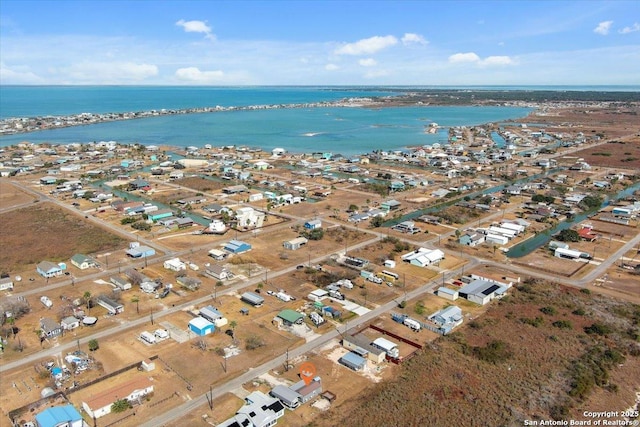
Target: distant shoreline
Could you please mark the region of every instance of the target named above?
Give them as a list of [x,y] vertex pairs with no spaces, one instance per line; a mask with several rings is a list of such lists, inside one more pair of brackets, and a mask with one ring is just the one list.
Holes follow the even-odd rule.
[[[421,106],[485,106],[526,107],[537,109],[544,107],[558,108],[569,107],[600,106],[604,103],[610,105],[638,104],[638,92],[628,91],[570,91],[558,89],[550,90],[543,87],[532,86],[530,90],[522,89],[475,88],[471,87],[456,89],[435,88],[424,89],[412,87],[397,87],[349,86],[362,92],[387,90],[397,95],[343,98],[338,100],[297,103],[282,103],[239,106],[222,106],[169,109],[153,109],[133,112],[83,113],[63,115],[46,115],[27,117],[11,117],[0,120],[0,139],[5,136],[118,121],[139,119],[162,116],[238,111],[249,111],[279,109],[320,108],[340,107],[349,108],[379,108]],[[345,89],[345,87],[335,87],[334,89]],[[326,86],[327,91],[333,89]]]

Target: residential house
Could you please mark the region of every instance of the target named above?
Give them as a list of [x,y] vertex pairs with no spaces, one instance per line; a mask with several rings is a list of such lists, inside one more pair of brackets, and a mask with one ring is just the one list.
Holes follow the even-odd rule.
[[84,425],[83,418],[73,405],[69,404],[62,406],[54,406],[46,409],[35,415],[35,423],[36,427],[83,427]]
[[474,247],[485,242],[485,235],[481,233],[472,232],[468,232],[460,236],[459,240],[459,244],[465,245],[467,246]]
[[258,228],[263,226],[264,219],[266,215],[264,212],[256,210],[250,207],[242,207],[235,210],[235,216],[237,223],[237,227]]
[[312,219],[314,220],[310,220],[304,223],[304,228],[308,230],[312,230],[322,228],[322,221],[319,219]]
[[49,338],[59,337],[62,333],[62,329],[61,325],[52,318],[45,317],[40,319],[40,328],[43,336]]
[[205,275],[217,280],[226,280],[231,279],[232,275],[229,269],[224,266],[220,264],[212,264],[207,266],[205,270]]
[[203,307],[199,311],[199,316],[204,318],[209,321],[214,323],[214,324],[221,319],[225,318],[224,317],[222,313],[211,305]]
[[61,326],[63,330],[71,330],[79,327],[80,325],[80,320],[73,316],[70,316],[63,318],[60,323]]
[[393,200],[388,200],[381,203],[380,208],[389,211],[400,209],[401,203],[396,200],[391,199]]
[[107,310],[109,314],[114,315],[122,313],[124,310],[124,305],[112,299],[105,295],[99,295],[96,299],[97,304],[103,307]]
[[425,267],[435,263],[439,262],[445,258],[445,254],[440,249],[431,250],[424,248],[420,248],[416,250],[403,255],[402,260],[416,266]]
[[586,227],[586,226],[577,231],[580,238],[586,241],[591,242],[595,241],[598,237],[598,235],[592,232],[592,228],[590,227]]
[[131,289],[132,285],[131,281],[125,278],[118,276],[114,276],[110,277],[110,282],[118,288],[118,289],[123,290],[127,290]]
[[78,268],[82,270],[98,266],[94,259],[85,255],[81,254],[76,254],[71,257],[71,263]]
[[179,276],[176,278],[176,282],[180,285],[188,290],[193,291],[198,290],[202,283],[203,282],[199,279],[194,277],[190,277],[185,275],[183,276]]
[[283,404],[290,409],[294,409],[300,405],[305,403],[318,396],[322,393],[322,385],[320,377],[314,377],[308,384],[303,379],[290,386],[278,385],[271,390],[270,395],[278,399]]
[[300,313],[294,310],[288,309],[280,311],[274,320],[280,323],[280,322],[285,326],[291,326],[295,324],[299,325],[303,323],[304,316]]
[[510,285],[484,279],[476,279],[459,289],[459,296],[473,302],[481,305],[485,305],[493,299],[500,298],[505,295]]
[[347,349],[353,351],[362,356],[366,356],[368,360],[375,364],[382,363],[385,359],[386,353],[383,349],[373,346],[372,342],[362,334],[358,334],[354,335],[343,335],[342,345]]
[[151,256],[155,255],[155,249],[142,245],[134,246],[127,250],[126,253],[129,256],[133,258],[147,258]]
[[178,258],[173,258],[168,260],[164,261],[163,266],[166,269],[177,272],[186,270],[186,264],[183,262]]
[[59,276],[64,274],[64,270],[66,270],[66,264],[62,263],[56,264],[52,262],[46,261],[41,261],[36,267],[38,274],[45,278],[50,278]]
[[261,306],[264,302],[264,298],[257,294],[252,292],[246,292],[241,295],[241,300],[250,304],[257,307]]
[[278,419],[284,415],[284,406],[279,399],[266,395],[259,391],[255,391],[246,396],[246,404],[239,409],[234,416],[219,424],[218,427],[269,427],[275,425]]
[[130,402],[137,402],[141,403],[141,399],[152,394],[154,390],[154,386],[151,380],[146,376],[140,376],[118,385],[103,391],[100,387],[95,387],[97,392],[89,395],[87,399],[82,401],[82,406],[86,413],[92,418],[99,418],[112,412],[111,409],[113,403],[119,400],[126,400]]

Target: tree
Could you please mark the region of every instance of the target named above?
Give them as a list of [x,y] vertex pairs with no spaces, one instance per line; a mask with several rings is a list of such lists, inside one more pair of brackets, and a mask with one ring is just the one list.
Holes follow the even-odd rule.
[[85,302],[87,309],[91,309],[90,304],[92,295],[91,294],[89,291],[86,291],[83,295],[83,299]]
[[381,227],[384,222],[384,219],[378,215],[370,220],[370,227],[372,228],[376,228]]
[[88,343],[88,347],[91,352],[96,351],[98,348],[99,350],[99,344],[97,340],[95,339],[91,339]]
[[564,242],[577,242],[581,239],[577,231],[570,229],[565,229],[560,232],[557,237],[557,240]]
[[114,402],[111,406],[111,412],[116,413],[124,412],[125,411],[131,408],[131,406],[128,400],[126,399],[119,399]]
[[232,339],[234,343],[236,342],[235,331],[236,326],[237,328],[237,322],[232,320],[229,324],[230,327],[232,332]]
[[139,297],[136,295],[131,298],[131,303],[135,303],[136,305],[136,311],[138,315],[139,313]]

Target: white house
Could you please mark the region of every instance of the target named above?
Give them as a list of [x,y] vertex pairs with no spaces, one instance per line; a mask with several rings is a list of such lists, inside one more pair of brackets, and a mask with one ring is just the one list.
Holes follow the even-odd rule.
[[241,207],[243,208],[238,208],[235,212],[238,227],[253,227],[258,228],[262,227],[264,220],[265,216],[265,212],[258,211],[250,207]]
[[174,259],[165,260],[163,265],[165,269],[171,270],[176,272],[186,270],[186,264],[183,262],[178,258],[172,258]]
[[425,267],[435,263],[437,263],[445,258],[445,253],[438,249],[431,250],[424,248],[420,248],[401,256],[402,260],[416,266]]
[[103,391],[98,387],[94,387],[98,390],[82,402],[82,407],[91,418],[99,418],[110,413],[112,404],[118,400],[125,399],[130,402],[138,402],[144,397],[154,392],[154,385],[146,376],[138,377],[109,389]]

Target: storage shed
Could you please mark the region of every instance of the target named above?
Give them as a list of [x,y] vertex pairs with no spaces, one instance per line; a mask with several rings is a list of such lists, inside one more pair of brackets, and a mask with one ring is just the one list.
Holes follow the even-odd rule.
[[308,243],[308,239],[304,237],[298,237],[293,239],[283,242],[283,245],[285,249],[294,250],[300,249],[301,247],[307,243]]
[[457,290],[450,289],[445,287],[440,287],[437,291],[437,296],[450,300],[456,300],[459,296],[459,294]]
[[215,328],[215,325],[206,319],[202,317],[196,317],[189,322],[188,327],[190,331],[194,333],[198,336],[204,336],[214,332]]
[[363,370],[366,365],[366,359],[353,352],[349,352],[343,356],[338,360],[339,363],[355,371]]

